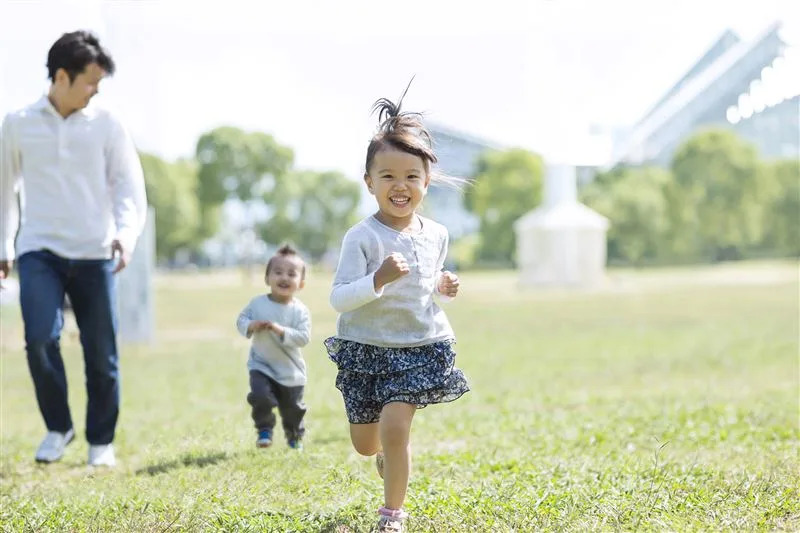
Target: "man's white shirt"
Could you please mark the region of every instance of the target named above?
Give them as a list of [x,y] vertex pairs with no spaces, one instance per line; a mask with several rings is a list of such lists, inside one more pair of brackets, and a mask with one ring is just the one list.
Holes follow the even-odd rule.
[[[132,252],[146,220],[147,205],[142,167],[132,139],[118,120],[106,110],[88,107],[63,118],[44,95],[37,103],[4,117],[0,137],[0,260],[10,260],[29,251],[46,249],[60,256],[72,259],[110,259],[112,241],[118,239],[126,252]],[[17,191],[20,195],[21,213],[17,209]],[[20,230],[14,251],[14,239],[19,224]]]

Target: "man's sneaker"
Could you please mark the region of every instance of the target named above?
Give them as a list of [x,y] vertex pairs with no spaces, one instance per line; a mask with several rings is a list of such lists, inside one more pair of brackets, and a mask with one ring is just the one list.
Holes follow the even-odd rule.
[[376,453],[375,460],[376,468],[379,475],[383,480],[384,477],[384,463],[385,459],[384,456],[384,452],[381,450]]
[[89,445],[89,453],[88,462],[90,466],[101,466],[114,467],[116,463],[113,444],[106,444],[102,445]]
[[58,460],[63,456],[65,448],[74,438],[74,429],[69,429],[66,433],[62,433],[53,431],[48,432],[42,441],[35,455],[35,461],[42,463],[50,463]]
[[288,446],[292,449],[300,451],[304,450],[303,449],[303,444],[301,440],[299,439],[289,439],[288,442]]
[[265,448],[271,446],[272,442],[272,431],[267,429],[259,430],[258,437],[256,442],[256,446],[260,448]]
[[404,511],[389,509],[381,507],[378,512],[380,516],[377,526],[379,533],[402,533],[404,522],[408,516]]

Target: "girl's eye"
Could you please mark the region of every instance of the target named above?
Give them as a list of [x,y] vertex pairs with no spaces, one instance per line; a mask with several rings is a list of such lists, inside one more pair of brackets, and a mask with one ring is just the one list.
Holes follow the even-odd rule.
[[418,179],[418,176],[414,175],[411,175],[407,178],[413,180],[415,179]]

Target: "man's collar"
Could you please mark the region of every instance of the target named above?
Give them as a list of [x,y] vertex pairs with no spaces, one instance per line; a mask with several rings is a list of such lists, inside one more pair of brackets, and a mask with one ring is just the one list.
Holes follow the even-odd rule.
[[[33,108],[46,111],[60,118],[64,118],[62,116],[51,102],[47,93],[45,93],[37,102],[33,104]],[[75,111],[71,114],[77,114],[83,116],[89,116],[91,112],[88,105],[87,107]]]

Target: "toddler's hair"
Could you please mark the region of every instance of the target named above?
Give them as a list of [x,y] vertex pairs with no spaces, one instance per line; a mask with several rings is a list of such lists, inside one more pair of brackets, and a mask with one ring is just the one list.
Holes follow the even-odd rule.
[[[288,257],[293,256],[297,257],[303,261],[296,249],[289,244],[283,244],[268,261],[266,266],[265,277],[268,277],[271,266],[274,259],[279,256],[284,257]],[[304,260],[303,263],[301,275],[301,279],[305,279],[306,268]]]

